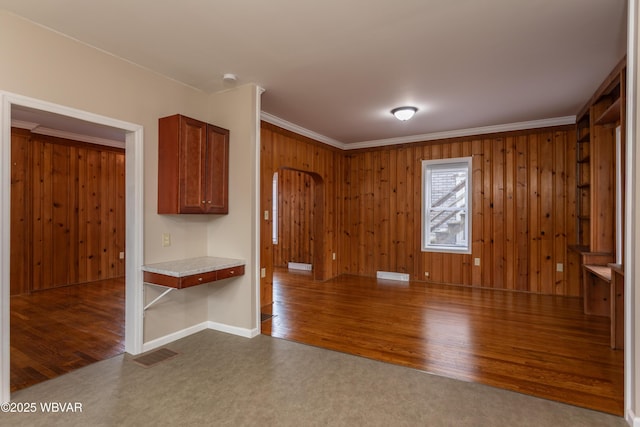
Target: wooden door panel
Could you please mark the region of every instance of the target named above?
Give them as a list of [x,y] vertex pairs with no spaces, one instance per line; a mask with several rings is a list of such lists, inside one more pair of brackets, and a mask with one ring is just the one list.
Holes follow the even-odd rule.
[[206,152],[207,124],[190,118],[183,117],[183,125],[180,129],[181,134],[180,145],[180,176],[179,189],[181,210],[182,213],[199,213],[203,211],[203,198],[204,190],[203,185],[204,181],[203,177],[204,165],[206,161]]

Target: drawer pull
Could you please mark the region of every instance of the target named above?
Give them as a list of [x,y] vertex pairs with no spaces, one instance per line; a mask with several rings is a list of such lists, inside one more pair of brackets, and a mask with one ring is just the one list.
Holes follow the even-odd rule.
[[234,274],[234,270],[232,270],[228,273],[233,274]]
[[201,281],[204,279],[201,277],[197,279],[199,280],[197,281]]

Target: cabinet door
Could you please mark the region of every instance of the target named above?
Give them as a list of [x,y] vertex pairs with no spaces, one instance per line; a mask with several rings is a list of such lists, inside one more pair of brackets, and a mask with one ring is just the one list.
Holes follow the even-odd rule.
[[179,169],[180,176],[179,183],[179,195],[180,213],[202,213],[206,211],[205,188],[205,183],[207,144],[207,124],[184,116],[180,128],[180,147],[179,160],[180,164]]
[[228,214],[228,161],[229,139],[229,131],[212,125],[208,125],[207,130],[208,136],[206,153],[205,186],[206,203],[205,212],[209,213]]

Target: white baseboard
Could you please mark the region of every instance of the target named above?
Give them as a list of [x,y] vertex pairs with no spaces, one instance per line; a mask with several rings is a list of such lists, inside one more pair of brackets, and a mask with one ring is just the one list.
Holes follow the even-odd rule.
[[206,329],[210,329],[235,335],[247,338],[253,338],[261,333],[258,328],[250,329],[237,327],[210,321],[206,321],[199,324],[177,331],[144,343],[142,348],[142,352],[146,352],[157,348]]
[[626,415],[625,420],[629,426],[638,427],[640,427],[640,418],[636,417],[634,411],[630,409],[629,408]]
[[162,346],[177,340],[188,336],[206,329],[208,329],[208,322],[202,322],[202,323],[180,330],[144,343],[142,349],[143,353]]
[[208,329],[210,329],[235,335],[247,338],[252,338],[260,334],[259,329],[250,329],[237,327],[210,321],[207,322]]

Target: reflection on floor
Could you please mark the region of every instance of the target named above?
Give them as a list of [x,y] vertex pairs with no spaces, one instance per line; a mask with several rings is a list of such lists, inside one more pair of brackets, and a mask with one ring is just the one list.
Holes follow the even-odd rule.
[[119,278],[85,284],[75,285],[11,297],[10,338],[10,373],[11,391],[18,390],[98,361],[112,357],[124,351],[125,278]]
[[263,307],[262,312],[274,314],[273,318],[262,323],[262,330],[264,334],[410,367],[452,378],[477,382],[618,415],[623,414],[623,351],[609,348],[609,318],[583,315],[581,299],[423,283],[385,281],[355,276],[343,276],[323,282],[313,281],[311,274],[276,270],[273,282],[273,307]]

